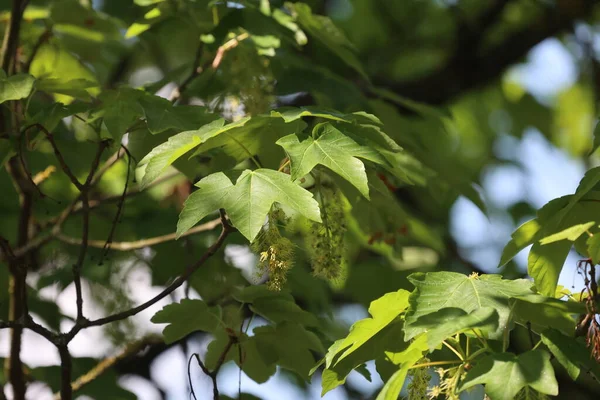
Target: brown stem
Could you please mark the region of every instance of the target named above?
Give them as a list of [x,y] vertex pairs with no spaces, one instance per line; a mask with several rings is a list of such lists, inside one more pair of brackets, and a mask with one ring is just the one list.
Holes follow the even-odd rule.
[[100,326],[125,319],[135,315],[155,304],[162,299],[167,296],[180,286],[213,255],[214,255],[223,244],[229,234],[235,230],[227,221],[222,220],[223,228],[219,237],[215,243],[209,247],[197,262],[187,267],[185,271],[160,293],[144,303],[140,305],[124,311],[102,318],[95,320],[84,320],[78,321],[67,335],[67,339],[70,340],[82,329],[94,326]]
[[[7,168],[19,195],[20,206],[17,239],[17,246],[21,247],[27,243],[29,234],[29,226],[32,210],[32,195],[29,191],[29,183],[16,157],[12,157],[7,164]],[[14,71],[17,63],[17,51],[19,39],[19,35],[23,12],[28,0],[12,0],[10,19],[5,35],[0,56],[0,65],[8,76]],[[24,258],[13,258],[9,261],[11,273],[9,280],[9,320],[22,320],[27,313],[26,292],[26,282],[27,266]],[[14,326],[10,332],[10,353],[6,365],[6,371],[13,388],[13,399],[18,400],[24,400],[26,395],[26,387],[20,355],[22,336],[22,326]],[[18,128],[19,123],[15,106],[14,120],[12,128],[8,125],[8,121],[2,113],[0,117],[4,131],[8,132],[13,128]]]
[[[111,242],[110,249],[121,251],[129,251],[144,248],[171,241],[176,240],[176,232],[156,237],[126,242]],[[216,219],[197,226],[182,234],[180,237],[186,237],[201,232],[209,231],[215,228],[221,223],[221,219]],[[63,243],[80,246],[83,240],[76,238],[61,234],[57,234],[56,238]],[[102,240],[88,240],[88,246],[90,247],[103,249],[105,248],[106,242]]]
[[[50,224],[54,224],[50,233],[43,233],[28,241],[26,245],[14,249],[14,253],[17,258],[22,257],[32,251],[44,245],[50,241],[56,238],[70,244],[80,244],[80,240],[61,235],[61,227],[65,220],[72,214],[78,213],[82,211],[83,207],[79,196],[69,207],[62,212],[60,216],[51,219],[45,222],[45,228]],[[116,196],[108,196],[103,198],[90,200],[88,205],[91,210],[107,203],[119,201],[123,195]],[[147,188],[155,186],[165,182],[181,174],[177,171],[176,173],[168,174],[151,183]],[[128,198],[143,193],[138,186],[126,192]],[[115,248],[116,244],[113,243],[112,248],[119,250],[125,251],[125,248]],[[0,253],[0,263],[6,259],[4,255]],[[194,233],[188,233],[182,234],[182,237]],[[175,239],[173,233],[173,239],[166,239],[166,241]],[[148,246],[153,244],[148,244],[140,247]],[[97,247],[97,246],[90,244],[91,247]],[[136,242],[124,242],[127,243],[138,243]]]
[[[120,361],[136,354],[149,345],[155,344],[163,341],[161,336],[151,335],[128,344],[122,351],[115,355],[106,358],[102,360],[86,373],[69,384],[74,393],[96,379],[107,371]],[[54,400],[61,400],[62,395],[57,392],[54,396]]]
[[71,385],[72,365],[72,361],[71,356],[69,352],[67,344],[61,344],[57,346],[61,361],[61,379],[60,400],[71,400],[73,397],[73,391]]
[[29,58],[23,68],[25,72],[29,72],[32,63],[37,53],[43,44],[47,42],[51,38],[53,34],[51,28],[47,27],[38,38],[38,39],[33,48],[32,47],[32,52]]
[[[211,378],[213,385],[213,400],[219,400],[219,393],[217,381],[218,372],[219,372],[229,352],[234,344],[238,343],[238,340],[236,336],[229,335],[229,340],[226,346],[220,355],[218,360],[213,371],[209,371],[208,369],[201,360],[198,354],[194,353],[192,356],[196,359],[198,364],[202,370],[204,374]],[[196,398],[192,384],[190,370],[190,366],[188,361],[188,376],[191,392],[195,400]]]

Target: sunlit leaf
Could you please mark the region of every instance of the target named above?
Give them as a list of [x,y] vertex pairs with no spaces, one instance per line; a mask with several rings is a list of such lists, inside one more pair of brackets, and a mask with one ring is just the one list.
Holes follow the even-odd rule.
[[7,101],[24,99],[24,98],[28,97],[32,90],[35,81],[34,77],[28,74],[19,74],[8,77],[4,76],[0,78],[0,104]]
[[596,222],[592,221],[587,223],[575,225],[555,234],[543,238],[539,241],[543,245],[563,240],[568,240],[572,242],[576,240],[593,226]]
[[318,203],[313,199],[312,194],[291,181],[289,175],[268,169],[260,169],[253,171],[245,170],[236,181],[235,185],[222,173],[213,174],[197,183],[199,189],[189,197],[181,214],[177,230],[178,235],[182,234],[211,212],[219,208],[224,208],[233,224],[249,241],[253,241],[261,229],[272,206],[276,202],[289,207],[310,219],[319,222],[321,221]]
[[340,362],[365,343],[376,334],[389,324],[408,307],[409,292],[402,289],[396,292],[389,293],[371,303],[369,310],[371,317],[357,322],[352,327],[347,337],[342,341],[336,344],[334,350],[330,349],[326,357],[326,367],[329,367]]

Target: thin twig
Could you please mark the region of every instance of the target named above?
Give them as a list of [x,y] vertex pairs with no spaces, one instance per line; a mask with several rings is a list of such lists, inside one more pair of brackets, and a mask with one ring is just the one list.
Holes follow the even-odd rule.
[[198,364],[202,370],[204,374],[211,378],[213,385],[213,400],[219,400],[219,393],[217,381],[217,377],[220,370],[225,361],[228,354],[234,344],[238,343],[238,339],[236,336],[230,335],[229,340],[226,346],[221,353],[213,371],[209,371],[208,369],[202,361],[197,353],[194,353],[188,362],[188,377],[192,396],[196,399],[195,393],[193,389],[190,370],[190,364],[192,357],[196,358]]
[[[75,239],[66,237],[60,234],[63,222],[71,215],[82,211],[83,207],[79,196],[75,201],[57,217],[51,219],[45,222],[46,226],[51,223],[54,225],[50,232],[42,233],[28,241],[26,245],[14,249],[15,257],[20,258],[42,246],[56,238],[60,235],[63,240],[65,243],[76,244]],[[89,210],[97,208],[102,205],[120,200],[121,195],[109,196],[98,199],[89,200]],[[179,175],[179,172],[175,172],[167,174],[148,185],[146,189],[159,185]],[[142,191],[139,186],[127,192],[127,198],[140,194]],[[110,247],[117,250],[124,250],[126,244],[122,249],[116,248],[114,242]],[[0,254],[0,263],[5,260],[4,254]],[[182,237],[192,234],[188,232],[182,235]],[[96,247],[98,246],[90,244],[91,247]]]
[[236,229],[231,227],[227,221],[221,220],[223,228],[217,241],[210,246],[197,262],[187,267],[185,271],[160,293],[149,300],[140,305],[124,311],[102,318],[95,320],[86,320],[78,321],[66,336],[70,340],[82,329],[94,326],[100,326],[125,319],[135,315],[155,304],[162,299],[167,296],[180,286],[213,255],[214,255],[223,244],[229,234]]
[[[115,355],[106,358],[102,360],[86,373],[70,383],[73,392],[77,391],[96,379],[107,371],[120,361],[136,354],[149,345],[162,342],[162,338],[155,335],[150,335],[128,344],[122,351]],[[54,393],[54,400],[62,400],[60,393]]]
[[47,42],[53,35],[53,33],[50,27],[46,27],[46,28],[38,38],[32,50],[31,54],[29,58],[24,66],[24,71],[29,72],[32,63],[37,53],[43,44]]
[[181,98],[181,94],[185,91],[192,81],[201,73],[202,73],[203,69],[200,65],[200,60],[202,56],[204,47],[204,42],[200,42],[195,55],[194,60],[192,63],[192,71],[184,80],[179,86],[174,89],[168,99],[174,104]]
[[[175,240],[177,236],[176,232],[156,237],[127,242],[111,242],[111,249],[119,251],[128,251],[140,249]],[[209,231],[220,225],[221,221],[220,219],[216,219],[197,226],[182,234],[180,237],[186,237],[201,232]],[[82,240],[59,233],[56,238],[63,243],[77,246],[81,246]],[[88,240],[88,246],[90,247],[104,249],[106,242],[102,240]]]
[[76,292],[77,314],[77,319],[78,321],[84,318],[83,313],[83,299],[81,283],[81,271],[87,254],[89,234],[89,219],[90,215],[89,202],[89,190],[91,183],[96,171],[98,168],[101,156],[107,146],[107,142],[101,141],[98,146],[97,151],[84,184],[79,187],[83,211],[82,237],[79,255],[77,261],[73,266],[72,271]]
[[23,129],[23,135],[26,136],[29,130],[35,128],[39,129],[46,137],[48,141],[51,145],[61,168],[70,180],[74,186],[81,191],[84,185],[79,181],[71,170],[66,162],[63,157],[56,143],[52,134],[42,125],[38,123],[35,123],[28,126]]
[[117,211],[113,220],[109,234],[105,243],[103,247],[103,252],[100,263],[102,263],[108,254],[112,243],[115,232],[123,211],[124,205],[127,195],[127,191],[129,183],[130,177],[132,157],[128,150],[123,146],[122,147],[128,156],[127,163],[127,168],[126,179],[123,190],[122,195],[117,205]]
[[217,52],[213,60],[206,61],[202,66],[199,65],[202,55],[204,47],[204,43],[202,41],[198,48],[193,63],[193,70],[183,82],[177,87],[173,91],[169,97],[169,100],[174,104],[180,99],[182,94],[196,77],[197,77],[210,67],[212,71],[216,71],[220,65],[226,52],[236,47],[241,42],[251,36],[248,34],[250,33],[244,32],[229,40],[218,48]]

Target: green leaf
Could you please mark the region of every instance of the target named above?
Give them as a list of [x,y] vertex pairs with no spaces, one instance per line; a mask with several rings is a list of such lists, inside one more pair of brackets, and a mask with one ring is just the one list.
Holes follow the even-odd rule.
[[469,276],[452,272],[413,273],[407,278],[417,287],[410,297],[410,306],[406,315],[405,340],[408,340],[427,330],[422,327],[414,326],[415,322],[423,316],[437,311],[443,308],[452,307],[461,309],[468,313],[483,307],[490,307],[496,310],[499,316],[499,324],[498,329],[490,334],[490,338],[495,339],[501,338],[504,331],[508,326],[510,313],[508,302],[509,298],[531,293],[531,282],[525,279],[509,280],[503,280],[500,275],[473,275]]
[[319,338],[313,333],[294,323],[285,322],[274,326],[263,326],[255,328],[253,332],[257,342],[257,348],[265,361],[268,363],[276,363],[283,368],[293,371],[299,374],[303,379],[307,380],[309,372],[315,361],[312,351],[321,352],[324,350]]
[[296,304],[294,297],[287,292],[270,290],[264,285],[258,285],[256,286],[250,286],[246,287],[238,293],[234,293],[233,296],[236,300],[249,305],[252,311],[275,323],[285,322],[283,321],[294,322],[308,326],[318,326],[318,319],[313,314],[306,311]]
[[167,142],[156,147],[139,162],[136,174],[141,176],[141,186],[144,187],[155,179],[169,166],[179,158],[202,143],[215,136],[236,127],[241,126],[248,122],[249,118],[244,118],[240,120],[226,125],[224,119],[219,119],[201,127],[197,130],[185,131],[169,138]]
[[590,355],[589,350],[583,342],[572,337],[567,336],[554,329],[548,329],[541,333],[541,338],[544,343],[568,373],[573,380],[577,379],[582,368],[594,375],[596,379],[600,379],[600,366]]
[[185,299],[178,303],[171,304],[166,306],[152,317],[151,321],[158,324],[163,323],[170,324],[162,330],[167,344],[175,342],[196,331],[214,332],[219,326],[221,318],[221,311],[219,307],[209,307],[203,300],[195,300]]
[[184,204],[184,208],[180,214],[177,226],[177,235],[178,237],[192,227],[199,221],[206,216],[227,205],[229,195],[234,186],[226,175],[221,172],[209,175],[195,184],[198,189],[188,197]]
[[[352,370],[356,370],[362,366],[368,361],[376,359],[383,359],[385,351],[390,351],[399,352],[406,349],[410,344],[397,339],[402,337],[403,321],[396,319],[378,332],[345,358],[334,365],[331,365],[323,371],[322,384],[322,395],[345,383],[348,375]],[[346,338],[335,341],[328,350],[328,354],[338,354],[347,346],[341,347]],[[327,355],[314,369],[325,363],[327,359]]]
[[302,107],[284,107],[271,111],[271,116],[281,117],[287,123],[295,121],[304,117],[315,117],[327,119],[335,121],[349,122],[353,121],[355,117],[351,114],[345,114],[335,110],[321,107],[311,106],[304,106]]
[[144,94],[141,91],[128,88],[124,88],[114,91],[105,91],[99,96],[99,100],[104,104],[104,124],[114,138],[118,138],[122,137],[138,118],[143,117],[143,110],[137,100]]
[[90,92],[87,89],[99,87],[97,82],[81,78],[77,79],[68,80],[53,78],[41,78],[36,81],[36,88],[37,90],[49,93],[58,93],[84,100],[91,100]]
[[412,327],[420,327],[426,329],[427,333],[427,342],[431,352],[447,338],[465,330],[478,329],[488,333],[496,331],[498,328],[499,315],[493,308],[487,307],[482,307],[468,314],[461,309],[453,308],[443,308],[436,312],[423,316],[413,323]]
[[[265,383],[276,371],[276,362],[266,362],[257,346],[258,341],[256,336],[250,337],[244,334],[238,335],[238,343],[233,345],[225,357],[225,362],[232,360],[237,364],[248,377],[258,383]],[[219,359],[222,355],[230,339],[225,331],[219,331],[215,334],[216,338],[208,346],[204,361],[206,366],[210,370],[214,370]],[[240,349],[241,351],[241,361],[240,358]]]
[[369,310],[371,317],[357,322],[351,327],[350,332],[344,340],[336,344],[334,351],[330,348],[326,357],[326,366],[327,368],[338,363],[360,347],[389,324],[408,307],[409,292],[402,289],[395,292],[389,293],[371,303]]
[[242,303],[250,304],[254,302],[255,300],[265,298],[284,298],[290,301],[294,301],[292,296],[284,288],[280,291],[275,291],[271,290],[265,285],[254,285],[250,286],[247,286],[240,290],[235,292],[232,294],[233,298]]
[[50,132],[54,131],[64,118],[76,114],[83,113],[90,110],[90,105],[86,103],[76,102],[66,105],[58,102],[42,109],[32,117],[30,123],[37,123],[42,125]]
[[284,298],[258,298],[252,304],[250,308],[254,313],[258,314],[275,323],[278,323],[286,321],[291,322],[295,322],[307,326],[318,326],[318,319],[312,314],[303,310],[294,302]]
[[510,306],[513,311],[514,315],[516,321],[525,326],[529,323],[533,331],[540,333],[547,328],[551,327],[556,329],[567,335],[574,335],[576,322],[572,315],[586,312],[584,303],[569,301],[564,301],[549,297],[542,296],[538,294],[528,294],[530,295],[521,296],[510,299]]
[[8,160],[12,156],[17,154],[10,140],[4,138],[0,138],[0,168],[3,168],[5,164]]
[[428,352],[428,345],[427,332],[419,336],[414,340],[410,344],[406,349],[398,353],[386,352],[387,359],[394,364],[401,365],[401,368],[392,375],[390,379],[386,382],[382,390],[378,395],[377,400],[394,400],[398,399],[409,369],[416,364],[416,362],[422,358],[424,353]]
[[289,5],[297,15],[298,22],[306,31],[311,36],[316,38],[341,59],[361,75],[367,82],[369,79],[355,53],[354,47],[352,44],[328,17],[313,14],[309,6],[303,3],[294,3],[293,5]]
[[498,267],[504,266],[522,250],[526,247],[534,242],[536,236],[540,230],[541,227],[537,219],[533,219],[524,223],[511,234],[511,239],[505,247],[502,254]]
[[589,154],[590,155],[596,151],[600,145],[600,122],[597,122],[595,126],[593,133],[593,137],[594,137],[592,148]]
[[28,74],[17,74],[9,77],[3,76],[5,77],[0,78],[0,104],[1,104],[7,101],[24,99],[28,97],[32,90],[35,81],[34,77]]
[[285,155],[282,149],[274,143],[283,136],[300,132],[306,127],[306,123],[300,120],[296,120],[286,123],[282,118],[270,116],[258,116],[252,118],[247,124],[230,130],[212,138],[200,145],[194,153],[194,156],[204,153],[212,149],[220,148],[229,156],[239,162],[258,155],[260,162],[263,167],[278,168]]
[[277,171],[266,169],[259,169],[254,171],[244,170],[233,186],[228,178],[222,173],[213,174],[197,183],[199,190],[190,195],[186,201],[178,222],[177,233],[178,237],[211,212],[219,208],[225,208],[232,223],[248,240],[252,242],[261,229],[274,202],[287,206],[315,222],[321,222],[319,207],[317,202],[313,199],[312,194],[291,181],[289,175]]
[[393,375],[385,384],[381,391],[377,396],[376,400],[398,400],[408,372],[410,367],[402,365],[404,366],[397,371]]
[[[37,78],[50,79],[59,80],[52,83],[55,85],[61,84],[68,85],[68,81],[81,82],[98,82],[97,78],[90,68],[77,57],[65,48],[54,42],[42,45],[38,50],[31,64],[30,73]],[[57,93],[53,95],[57,101],[67,104],[73,101],[72,96]],[[97,95],[100,89],[90,87],[84,90],[93,95]],[[80,90],[77,94],[82,94]]]
[[565,261],[572,246],[572,243],[568,241],[561,241],[547,245],[543,245],[539,243],[535,243],[531,249],[528,258],[528,273],[534,280],[537,290],[542,294],[550,297],[554,295],[557,285],[559,276]]
[[570,227],[559,232],[543,238],[539,241],[543,245],[563,240],[568,240],[572,242],[576,240],[590,228],[596,223],[593,221],[582,224],[578,224]]
[[161,97],[146,94],[138,100],[143,112],[144,116],[146,120],[148,129],[152,134],[158,134],[169,129],[175,129],[180,131],[187,130],[196,129],[213,121],[218,119],[218,115],[208,112],[207,107],[183,105],[185,106],[173,106],[171,102]]
[[301,142],[296,135],[289,135],[276,142],[284,148],[290,159],[292,180],[296,180],[308,174],[318,164],[325,166],[351,183],[367,198],[369,198],[368,182],[364,164],[355,157],[373,159],[370,154],[373,150],[359,145],[330,124],[325,124],[318,126],[321,135],[316,139],[309,137]]
[[549,395],[558,395],[558,384],[550,360],[550,354],[542,350],[532,350],[517,356],[510,353],[504,353],[494,354],[484,358],[468,372],[460,387],[461,391],[479,384],[485,384],[486,394],[493,400],[512,400],[521,389],[528,386],[541,393]]
[[593,264],[596,264],[600,263],[600,234],[595,234],[595,235],[588,238],[586,242],[588,249],[588,257],[592,259]]

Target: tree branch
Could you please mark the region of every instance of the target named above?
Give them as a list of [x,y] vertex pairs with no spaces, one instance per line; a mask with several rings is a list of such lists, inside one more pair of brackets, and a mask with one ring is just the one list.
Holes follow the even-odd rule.
[[[478,48],[459,49],[455,51],[469,51],[471,55],[468,63],[463,62],[461,57],[451,56],[447,65],[424,77],[410,82],[391,82],[384,79],[373,79],[376,85],[388,88],[398,94],[414,100],[436,105],[442,104],[452,99],[465,91],[483,86],[499,76],[506,68],[522,59],[530,49],[544,40],[572,28],[576,20],[588,17],[597,3],[595,0],[583,0],[570,2],[559,2],[552,6],[546,6],[544,15],[523,29],[508,35],[504,41],[488,48],[484,51]],[[496,18],[502,7],[501,1],[497,1],[482,18],[482,23],[476,24],[479,28],[474,34],[480,37],[484,36],[489,25],[489,21]],[[375,96],[373,92],[367,89],[368,95]]]
[[84,320],[78,321],[67,335],[69,341],[82,329],[94,326],[100,326],[125,319],[137,314],[155,304],[162,299],[167,296],[180,286],[213,255],[214,255],[223,244],[229,234],[236,230],[227,221],[222,219],[221,221],[223,228],[216,242],[210,246],[197,262],[187,267],[185,271],[160,293],[154,297],[142,304],[125,311],[120,312],[106,317],[95,320]]
[[198,364],[202,370],[204,374],[211,378],[213,385],[213,400],[219,400],[219,392],[218,388],[217,379],[218,373],[223,365],[228,354],[234,344],[238,343],[238,338],[233,335],[229,335],[229,340],[226,346],[221,353],[213,371],[209,371],[208,369],[201,360],[198,354],[194,353],[188,362],[188,376],[191,392],[195,400],[196,398],[191,379],[190,366],[190,362],[192,357],[196,358]]
[[73,397],[73,391],[71,385],[72,363],[71,356],[68,349],[68,345],[66,343],[61,345],[57,345],[61,361],[61,383],[60,400],[71,400]]
[[[127,242],[111,242],[111,249],[121,251],[129,251],[144,248],[171,241],[176,240],[176,232],[151,238]],[[180,237],[186,237],[201,232],[209,231],[221,224],[221,219],[219,218],[197,226],[182,234]],[[78,246],[82,245],[82,240],[68,236],[59,233],[56,238],[62,242],[68,244]],[[88,246],[94,248],[105,249],[106,242],[102,240],[88,240]]]
[[[108,357],[100,361],[99,363],[86,373],[70,383],[71,391],[75,392],[81,389],[88,384],[96,379],[107,371],[120,361],[136,354],[149,345],[162,342],[163,341],[162,337],[154,335],[150,335],[129,344],[120,352],[113,356]],[[60,393],[56,393],[53,398],[56,400],[64,400]]]
[[246,31],[229,40],[218,48],[217,52],[213,60],[209,60],[202,65],[199,64],[203,53],[204,45],[202,41],[198,48],[193,63],[193,70],[184,80],[179,86],[174,89],[168,99],[174,104],[179,100],[182,94],[192,82],[192,81],[210,67],[212,71],[216,71],[221,63],[226,52],[236,47],[242,41],[246,39],[250,36]]

